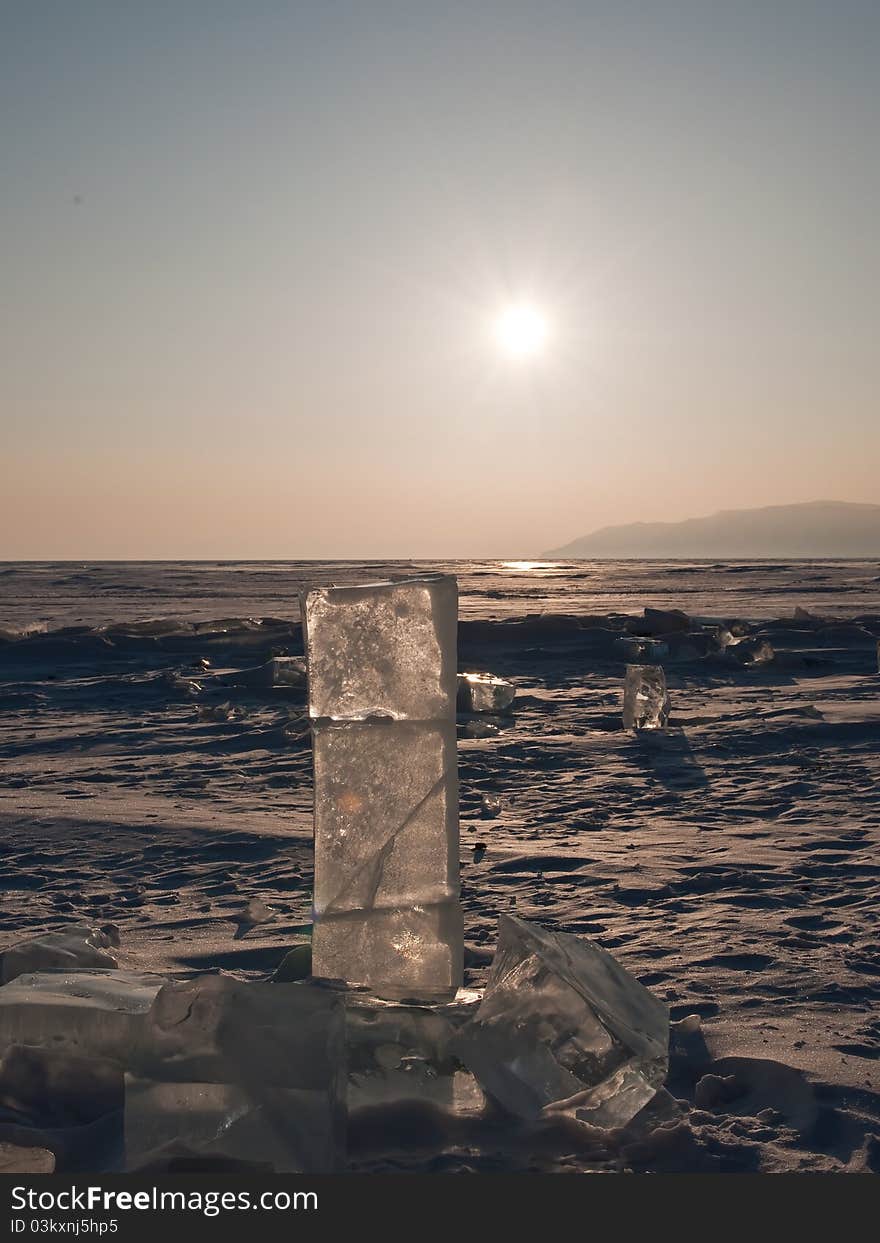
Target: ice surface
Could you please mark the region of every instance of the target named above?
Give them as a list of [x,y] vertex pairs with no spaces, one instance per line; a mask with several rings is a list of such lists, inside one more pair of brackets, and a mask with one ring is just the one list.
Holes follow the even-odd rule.
[[458,707],[463,711],[479,713],[496,713],[508,711],[515,697],[515,686],[507,680],[485,673],[465,673],[458,676]]
[[456,687],[457,583],[453,576],[436,575],[355,587],[324,588],[307,592],[302,603],[309,684],[309,708],[311,717],[355,720],[377,715],[410,720],[435,720],[454,716]]
[[457,753],[455,728],[457,585],[451,576],[429,576],[397,582],[308,592],[303,604],[309,671],[309,709],[312,720],[315,785],[315,874],[313,968],[315,976],[365,984],[382,997],[444,998],[461,985],[463,944],[458,881],[459,853]]
[[445,1000],[454,996],[461,983],[463,972],[463,923],[460,905],[456,900],[428,906],[404,905],[395,909],[344,912],[315,922],[313,933],[313,972],[317,976],[363,984],[383,998],[409,998],[423,1000]]
[[110,950],[112,942],[106,933],[87,926],[73,925],[58,931],[50,932],[5,948],[0,959],[0,982],[5,984],[15,979],[18,975],[52,969],[103,968],[115,968],[118,962]]
[[624,687],[623,724],[625,729],[661,729],[666,726],[669,714],[669,702],[664,671],[658,666],[627,665]]
[[0,1052],[13,1045],[38,1046],[83,1056],[106,1058],[125,1064],[142,1038],[151,1004],[165,981],[161,976],[145,973],[103,969],[69,971],[51,970],[19,975],[15,980],[0,987]]
[[247,983],[217,974],[168,983],[157,995],[149,1014],[146,1035],[134,1074],[126,1081],[126,1146],[129,1169],[164,1156],[199,1155],[266,1162],[279,1171],[336,1169],[344,1151],[345,1093],[345,1018],[343,998],[333,990],[313,983]]
[[348,1069],[348,1111],[368,1107],[381,1107],[406,1102],[427,1104],[458,1116],[478,1116],[486,1107],[486,1098],[471,1072],[462,1065],[453,1048],[456,1033],[475,1011],[480,994],[460,990],[453,1002],[429,1008],[399,1005],[353,992],[346,1000],[346,1034]]
[[254,1164],[278,1173],[308,1173],[338,1171],[345,1157],[332,1113],[323,1092],[277,1088],[257,1094],[238,1084],[194,1082],[157,1082],[127,1074],[125,1085],[125,1134],[126,1168],[130,1171],[148,1166],[159,1167],[174,1160],[210,1159]]
[[382,722],[315,724],[314,735],[315,804],[315,915],[318,920],[344,912],[386,910],[409,904],[426,905],[457,900],[459,858],[457,756],[455,726],[452,722]]
[[482,1087],[510,1112],[526,1119],[537,1119],[548,1106],[566,1102],[565,1108],[581,1120],[606,1129],[623,1126],[652,1098],[665,1079],[668,1066],[669,1019],[667,1007],[633,978],[612,956],[592,942],[567,934],[552,932],[504,914],[499,918],[499,942],[482,1004],[458,1036],[455,1047]]

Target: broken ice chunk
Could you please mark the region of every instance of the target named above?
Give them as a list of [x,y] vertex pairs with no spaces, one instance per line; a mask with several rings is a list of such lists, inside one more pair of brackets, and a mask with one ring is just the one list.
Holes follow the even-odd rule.
[[248,983],[218,974],[167,983],[157,994],[148,1016],[144,1044],[135,1068],[142,1077],[183,1082],[268,1083],[286,1087],[331,1089],[331,1095],[344,1077],[344,1008],[335,991],[310,982],[284,984]]
[[482,1004],[457,1038],[456,1048],[483,1088],[514,1115],[535,1120],[550,1106],[568,1111],[581,1120],[606,1129],[623,1127],[652,1097],[665,1080],[668,1064],[669,1019],[667,1007],[632,977],[611,955],[590,941],[567,934],[554,933],[507,915],[499,916],[499,942]]
[[125,1085],[125,1135],[126,1167],[129,1171],[179,1160],[212,1159],[256,1165],[278,1173],[313,1173],[339,1170],[344,1154],[324,1092],[278,1088],[255,1095],[239,1084],[192,1082],[157,1082],[127,1075]]
[[471,1073],[461,1064],[453,1048],[456,1032],[467,1021],[479,1002],[479,994],[461,989],[451,1003],[428,1008],[388,1002],[352,991],[346,998],[346,1040],[349,1079],[347,1096],[349,1111],[406,1102],[427,1104],[458,1116],[476,1116],[486,1108],[486,1097]]
[[0,982],[6,984],[22,974],[54,969],[75,970],[79,968],[116,968],[117,960],[110,951],[112,940],[105,932],[88,926],[74,925],[58,931],[49,932],[13,945],[4,950],[0,959]]
[[12,982],[0,988],[0,1051],[14,1045],[46,1047],[58,1051],[126,1063],[142,1037],[151,1003],[165,981],[163,977],[147,973],[100,969],[70,971],[52,970],[20,975]]
[[302,603],[305,642],[308,664],[310,717],[355,720],[375,716],[426,721],[455,715],[457,615],[457,584],[454,576],[430,575],[403,580],[352,587],[325,588],[307,592]]
[[408,904],[432,904],[458,898],[458,792],[455,724],[380,721],[367,723],[316,723],[314,734],[315,807],[315,883],[314,904],[316,921],[341,912],[394,908]]
[[509,710],[515,698],[515,686],[507,680],[485,673],[465,673],[458,676],[457,706],[461,711],[479,713],[501,713]]
[[145,1039],[126,1089],[126,1140],[129,1168],[171,1156],[210,1156],[267,1163],[279,1171],[336,1169],[343,1153],[345,1113],[345,1022],[343,1000],[334,990],[309,982],[287,984],[247,983],[217,974],[168,983],[158,994],[150,1011]]
[[460,904],[455,899],[429,906],[404,905],[396,909],[342,912],[315,922],[313,933],[313,970],[315,975],[365,985],[379,997],[394,999],[447,1000],[454,996],[461,983],[463,971],[463,922]]
[[644,730],[665,728],[669,714],[669,702],[664,671],[658,666],[627,665],[624,687],[623,724],[625,729]]

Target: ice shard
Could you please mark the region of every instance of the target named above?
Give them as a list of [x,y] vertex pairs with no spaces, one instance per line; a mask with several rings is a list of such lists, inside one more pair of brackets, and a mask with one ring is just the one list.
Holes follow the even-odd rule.
[[463,937],[458,878],[459,852],[457,757],[455,731],[457,588],[454,577],[439,575],[355,587],[318,589],[305,595],[302,608],[308,668],[309,712],[312,722],[315,784],[315,875],[313,975],[368,986],[378,997],[441,1000],[453,997],[462,980]]
[[446,720],[454,718],[456,685],[457,617],[457,584],[453,575],[428,575],[404,580],[349,587],[328,587],[307,592],[302,608],[308,669],[309,708],[312,719],[362,720],[375,715],[402,720]]
[[665,674],[661,666],[627,665],[624,687],[623,724],[625,729],[644,730],[665,728],[669,715],[669,703]]
[[526,1119],[537,1119],[551,1105],[601,1128],[612,1129],[625,1125],[649,1101],[665,1080],[668,1067],[669,1020],[667,1007],[635,979],[606,951],[590,941],[569,934],[555,933],[505,914],[499,918],[499,942],[483,999],[477,1011],[458,1036],[455,1048],[483,1088],[511,1113]]

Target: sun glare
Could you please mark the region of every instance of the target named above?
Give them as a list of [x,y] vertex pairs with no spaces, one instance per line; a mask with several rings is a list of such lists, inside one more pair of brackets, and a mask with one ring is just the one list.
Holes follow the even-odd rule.
[[544,349],[549,335],[549,326],[546,318],[540,310],[528,304],[515,304],[505,308],[495,321],[495,336],[498,344],[505,354],[514,359],[523,360],[539,355]]

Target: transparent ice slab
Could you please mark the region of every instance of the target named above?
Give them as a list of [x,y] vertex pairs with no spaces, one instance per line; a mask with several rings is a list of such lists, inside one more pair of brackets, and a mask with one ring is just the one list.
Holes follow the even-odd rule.
[[455,1036],[480,1003],[479,994],[462,989],[450,1003],[429,1008],[396,1004],[352,991],[346,999],[346,1032],[348,1075],[348,1111],[403,1103],[426,1104],[459,1117],[480,1115],[486,1107],[486,1098],[471,1072],[462,1065],[454,1049]]
[[592,942],[569,934],[555,933],[504,914],[499,918],[499,941],[482,1004],[457,1038],[456,1049],[483,1088],[511,1113],[532,1120],[562,1102],[575,1117],[602,1128],[622,1127],[653,1097],[668,1072],[669,1009],[631,976],[611,955]]
[[457,583],[453,576],[438,575],[352,587],[328,587],[307,592],[302,601],[305,647],[308,660],[309,708],[311,717],[353,720],[376,716],[415,720],[449,719],[454,716],[456,691]]
[[287,984],[243,981],[217,974],[170,982],[158,992],[148,1014],[143,1052],[135,1068],[141,1076],[161,1080],[236,1084],[268,1083],[291,1088],[328,1088],[338,1096],[345,1072],[344,1038],[345,1024],[343,999],[335,992],[308,981]]
[[149,1013],[146,1035],[136,1065],[126,1083],[126,1149],[129,1169],[172,1156],[197,1156],[265,1162],[278,1171],[337,1169],[344,1156],[346,1062],[344,1000],[337,991],[306,981],[288,984],[250,983],[217,974],[168,983],[157,995]]
[[320,723],[314,728],[315,816],[315,881],[314,904],[316,921],[341,912],[382,910],[408,905],[429,905],[458,898],[459,860],[457,748],[454,722],[425,723],[383,721],[366,723]]
[[463,922],[460,904],[455,900],[428,906],[408,905],[395,909],[343,912],[315,922],[313,930],[313,972],[317,976],[363,985],[383,999],[450,1000],[460,987],[463,973]]

